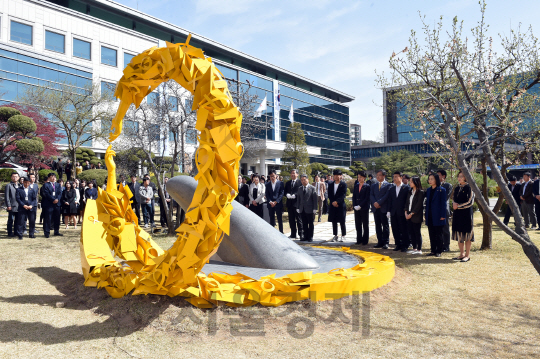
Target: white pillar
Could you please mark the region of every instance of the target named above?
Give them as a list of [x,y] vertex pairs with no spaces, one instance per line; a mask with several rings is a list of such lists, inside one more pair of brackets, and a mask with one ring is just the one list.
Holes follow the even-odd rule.
[[262,174],[267,175],[266,161],[266,150],[261,150],[259,156],[259,164],[258,171],[259,175]]

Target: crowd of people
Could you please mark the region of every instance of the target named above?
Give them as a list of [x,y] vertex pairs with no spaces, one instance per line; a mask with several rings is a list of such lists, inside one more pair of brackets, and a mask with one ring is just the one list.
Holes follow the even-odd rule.
[[[450,239],[457,240],[461,254],[453,259],[465,262],[469,261],[471,244],[474,240],[473,225],[473,211],[474,195],[462,172],[458,176],[459,185],[454,189],[446,180],[447,173],[444,169],[428,175],[428,188],[423,188],[419,177],[415,176],[411,177],[400,172],[392,173],[392,183],[387,182],[385,170],[381,170],[376,173],[376,179],[362,171],[358,172],[352,195],[356,232],[356,244],[367,245],[369,241],[369,211],[373,212],[375,224],[377,243],[374,248],[389,249],[390,226],[395,244],[394,250],[416,255],[422,254],[423,242],[421,231],[422,222],[427,225],[431,251],[426,255],[440,257],[443,252],[450,251]],[[328,214],[328,221],[332,223],[333,236],[329,241],[340,242],[346,241],[346,204],[347,188],[340,170],[334,170],[332,175],[314,177],[314,182],[310,184],[306,174],[299,176],[297,169],[290,172],[290,180],[285,183],[274,171],[270,172],[268,180],[258,174],[253,174],[250,181],[239,175],[239,194],[235,199],[262,218],[264,203],[268,207],[269,221],[272,226],[276,226],[276,216],[279,230],[283,233],[282,215],[283,211],[283,198],[285,198],[291,232],[290,238],[309,242],[313,241],[314,220],[321,221],[322,214]],[[450,228],[450,198],[452,198],[453,214],[454,219]]]
[[99,162],[96,164],[92,164],[87,160],[82,163],[77,161],[74,166],[70,159],[65,160],[59,159],[50,162],[50,168],[58,173],[58,177],[62,178],[65,173],[67,180],[74,180],[80,174],[84,171],[88,170],[99,169],[107,169]]
[[[98,186],[95,179],[90,181],[68,180],[64,183],[63,179],[58,179],[55,172],[50,172],[40,188],[37,182],[36,174],[30,172],[28,177],[20,178],[16,172],[11,175],[11,182],[6,185],[5,196],[5,206],[8,212],[7,231],[9,237],[16,237],[21,241],[26,234],[32,239],[40,231],[36,229],[38,202],[42,209],[39,223],[43,225],[43,235],[48,239],[50,235],[57,236],[63,236],[60,232],[61,223],[65,225],[66,230],[72,226],[75,230],[82,221],[87,201],[91,199],[95,201],[98,197]],[[165,178],[164,194],[160,197],[156,185],[150,181],[150,176],[147,174],[143,176],[143,181],[139,183],[136,175],[131,175],[131,182],[127,183],[121,175],[119,185],[128,185],[133,195],[131,205],[141,224],[141,207],[143,216],[145,228],[156,227],[154,219],[156,195],[161,209],[160,221],[163,228],[167,228],[167,220],[165,213],[164,206],[176,205],[166,190],[166,184],[169,178]],[[184,215],[182,210],[179,215]]]
[[[375,248],[389,249],[390,226],[395,244],[394,250],[416,255],[422,254],[423,242],[420,228],[424,222],[427,227],[430,241],[430,255],[440,257],[443,252],[449,251],[451,238],[459,243],[460,255],[453,259],[465,262],[469,261],[471,244],[474,240],[473,225],[473,213],[474,195],[463,174],[458,174],[458,185],[455,189],[446,180],[447,173],[444,169],[428,175],[428,188],[423,188],[419,177],[395,172],[392,176],[392,183],[387,182],[385,170],[378,170],[375,178],[364,171],[358,172],[352,195],[357,245],[367,245],[369,241],[369,211],[373,212],[377,242]],[[299,175],[298,170],[292,170],[288,181],[284,183],[283,178],[271,170],[267,180],[264,175],[253,174],[250,180],[238,175],[238,195],[235,199],[263,219],[264,206],[268,208],[269,224],[276,227],[276,218],[279,231],[283,233],[283,199],[285,198],[291,232],[290,238],[313,242],[314,223],[316,219],[320,222],[323,214],[328,214],[328,221],[332,223],[333,236],[329,241],[340,242],[346,241],[346,204],[347,188],[340,170],[334,170],[332,175],[314,176],[314,182],[310,183],[307,174]],[[72,170],[78,171],[79,163],[73,168],[68,159],[64,166],[56,166],[57,171],[62,168],[68,179],[65,183],[52,171],[40,188],[36,182],[36,173],[30,169],[26,178],[21,178],[14,172],[5,192],[5,205],[8,211],[7,236],[22,238],[24,234],[33,239],[38,231],[35,227],[38,201],[41,196],[41,215],[39,223],[43,223],[43,234],[47,239],[50,235],[61,236],[60,229],[61,221],[68,230],[71,224],[75,230],[82,220],[87,200],[98,198],[97,181],[71,180]],[[146,173],[139,183],[137,175],[132,175],[129,183],[120,175],[120,185],[127,185],[132,193],[132,207],[140,223],[146,228],[155,227],[155,212],[156,196],[160,207],[160,223],[163,228],[167,227],[165,208],[178,208],[177,215],[183,216],[183,212],[169,195],[166,188],[168,177],[164,179],[163,195],[159,194],[157,187]],[[526,172],[519,180],[513,175],[508,176],[509,182],[508,187],[520,208],[527,228],[540,229],[540,179],[533,181],[530,173]],[[510,207],[505,212],[504,223],[508,224],[512,214]],[[452,199],[452,223],[450,227],[450,199]]]

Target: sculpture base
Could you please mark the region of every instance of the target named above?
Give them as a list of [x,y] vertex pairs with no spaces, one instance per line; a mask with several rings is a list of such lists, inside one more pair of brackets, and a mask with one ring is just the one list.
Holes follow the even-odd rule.
[[[352,255],[343,252],[317,248],[310,246],[302,246],[301,248],[320,265],[318,268],[312,271],[313,274],[320,273],[326,273],[336,268],[351,268],[360,263],[358,258]],[[264,269],[239,265],[222,261],[219,257],[215,256],[211,258],[209,263],[204,266],[202,272],[208,274],[214,272],[218,272],[232,273],[239,272],[247,276],[257,280],[264,276],[268,276],[273,274],[277,277],[282,277],[299,271],[295,270]]]

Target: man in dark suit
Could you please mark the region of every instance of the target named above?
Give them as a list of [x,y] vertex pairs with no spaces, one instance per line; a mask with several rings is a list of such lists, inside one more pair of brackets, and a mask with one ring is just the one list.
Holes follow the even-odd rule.
[[274,170],[272,170],[269,175],[270,180],[265,184],[266,188],[265,195],[267,200],[270,219],[270,225],[275,226],[275,218],[277,214],[278,225],[279,231],[283,234],[283,228],[282,215],[283,205],[282,200],[284,193],[284,187],[283,182],[279,181],[276,174]]
[[171,205],[172,199],[166,189],[166,185],[169,179],[168,177],[164,177],[163,196],[159,195],[159,190],[158,193],[159,198],[160,214],[160,222],[162,229],[163,232],[168,231],[167,226],[168,228],[167,218],[165,208],[166,205],[169,211],[171,209]]
[[387,215],[387,201],[389,193],[390,185],[385,178],[386,174],[386,170],[380,170],[376,173],[377,183],[371,186],[370,196],[370,200],[374,217],[378,244],[373,247],[378,248],[388,249],[389,239],[389,225]]
[[521,204],[522,214],[524,218],[525,226],[528,229],[531,223],[531,229],[535,228],[537,223],[536,222],[534,203],[535,198],[533,192],[533,188],[534,184],[531,180],[529,171],[523,174],[523,181],[520,191],[521,196],[520,197],[522,201]]
[[324,214],[328,215],[329,211],[328,200],[328,188],[331,181],[332,183],[332,177],[331,175],[327,175],[326,177],[325,184],[325,195],[323,203],[323,214]]
[[410,187],[402,183],[402,172],[396,171],[393,175],[393,180],[394,184],[390,186],[387,204],[388,202],[388,212],[391,220],[392,232],[394,237],[395,243],[394,251],[402,250],[402,252],[406,252],[410,243],[405,215],[405,203],[408,197],[408,194]]
[[298,189],[296,202],[297,212],[301,217],[302,219],[304,238],[305,241],[312,242],[314,230],[314,217],[317,212],[317,194],[315,189],[316,188],[309,184],[308,178],[306,174],[301,174],[301,182],[302,186]]
[[285,185],[284,193],[287,198],[287,206],[289,218],[289,223],[291,230],[291,234],[289,238],[296,239],[297,229],[301,241],[304,238],[302,221],[301,216],[297,213],[296,209],[296,196],[298,189],[302,186],[301,182],[298,178],[298,170],[294,169],[290,172],[291,178]]
[[139,223],[141,223],[140,220],[140,206],[141,202],[140,195],[139,191],[140,185],[137,181],[137,177],[134,173],[131,176],[131,183],[128,184],[128,186],[133,195],[130,199],[132,201],[131,206],[137,217]]
[[[36,175],[32,174],[31,173],[28,177],[30,181],[29,187],[33,189],[37,195],[40,193],[39,187],[37,183],[36,182]],[[33,208],[33,209],[36,214],[36,219],[37,217],[37,209],[38,207],[37,206]],[[26,223],[25,224],[25,228],[24,234],[26,234],[26,228],[27,230]],[[39,232],[36,228],[34,231],[34,234]],[[37,198],[38,198],[39,201],[39,195]]]
[[71,179],[73,167],[70,160],[68,159],[65,165],[65,167],[64,169],[66,174],[67,180],[68,181],[72,180]]
[[355,218],[355,223],[357,235],[356,240],[357,244],[367,245],[369,241],[369,220],[370,198],[370,184],[366,182],[366,175],[365,171],[359,171],[357,174],[357,179],[358,183],[354,185],[353,196],[353,206]]
[[450,237],[451,239],[449,223],[450,213],[449,199],[451,199],[453,186],[450,183],[446,182],[447,172],[443,169],[437,171],[441,182],[441,187],[443,187],[446,191],[447,200],[446,204],[447,210],[447,214],[446,218],[447,218],[445,225],[443,227],[443,252],[448,252],[450,249]]
[[[342,242],[346,241],[346,204],[345,204],[347,188],[346,184],[342,180],[342,173],[340,169],[333,169],[333,181],[331,181],[328,188],[329,206],[328,222],[332,223],[333,238],[329,241],[336,242]],[[338,237],[338,222],[341,229],[341,237]]]
[[17,190],[17,201],[19,205],[18,223],[17,226],[17,235],[19,240],[22,240],[26,222],[28,219],[29,225],[29,238],[35,238],[35,231],[36,211],[33,209],[37,208],[37,193],[34,189],[30,187],[30,182],[29,178],[24,177],[23,187],[19,187]]
[[61,192],[60,185],[56,183],[56,175],[53,173],[49,173],[47,182],[43,185],[42,190],[43,193],[42,198],[42,209],[44,212],[44,219],[43,226],[45,238],[49,238],[51,227],[52,225],[55,236],[63,236],[59,233],[61,210],[60,202]]
[[[521,184],[517,182],[516,176],[510,175],[508,177],[510,183],[508,185],[509,190],[511,191],[512,195],[515,200],[517,204],[518,208],[520,208],[521,204],[520,192],[521,188]],[[512,212],[509,205],[507,208],[504,219],[503,223],[508,226],[510,218],[512,216]]]
[[18,220],[18,203],[16,199],[16,192],[19,186],[19,177],[18,173],[11,173],[11,182],[6,185],[5,194],[5,205],[8,212],[7,229],[9,237],[13,237],[16,235]]
[[535,214],[537,222],[539,226],[536,230],[540,230],[540,180],[537,176],[537,178],[533,183],[533,194],[535,198],[534,204],[535,210]]
[[57,167],[58,179],[57,179],[58,181],[62,180],[63,174],[63,168],[64,166],[61,159],[59,159],[58,162]]
[[244,207],[248,208],[249,206],[249,187],[250,186],[245,183],[245,179],[242,175],[238,175],[238,194],[235,199],[237,202],[241,203]]

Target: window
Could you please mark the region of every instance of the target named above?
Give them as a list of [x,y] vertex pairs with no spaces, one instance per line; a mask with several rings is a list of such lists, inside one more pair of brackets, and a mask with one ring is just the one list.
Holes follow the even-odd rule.
[[133,59],[134,55],[129,54],[124,52],[124,68],[126,68],[132,59]]
[[148,134],[149,140],[152,142],[161,140],[160,139],[160,126],[156,125],[150,125],[148,129]]
[[171,111],[176,112],[178,112],[178,100],[177,98],[173,96],[169,96],[168,98],[169,104]]
[[32,30],[33,32],[32,26],[20,23],[15,21],[11,21],[11,33],[10,40],[25,44],[32,45]]
[[104,96],[114,98],[115,84],[103,81],[101,81],[101,95]]
[[158,103],[159,96],[158,93],[154,92],[153,92],[147,95],[147,103],[150,105],[157,105]]
[[45,49],[61,53],[65,53],[65,36],[61,34],[56,33],[46,30],[45,35]]
[[101,63],[104,64],[116,67],[117,65],[117,51],[113,49],[102,46],[101,49]]
[[73,38],[73,56],[78,57],[84,59],[91,60],[91,43],[89,42]]
[[186,136],[186,143],[189,144],[195,144],[197,143],[197,139],[198,131],[195,129],[187,129],[185,136]]

